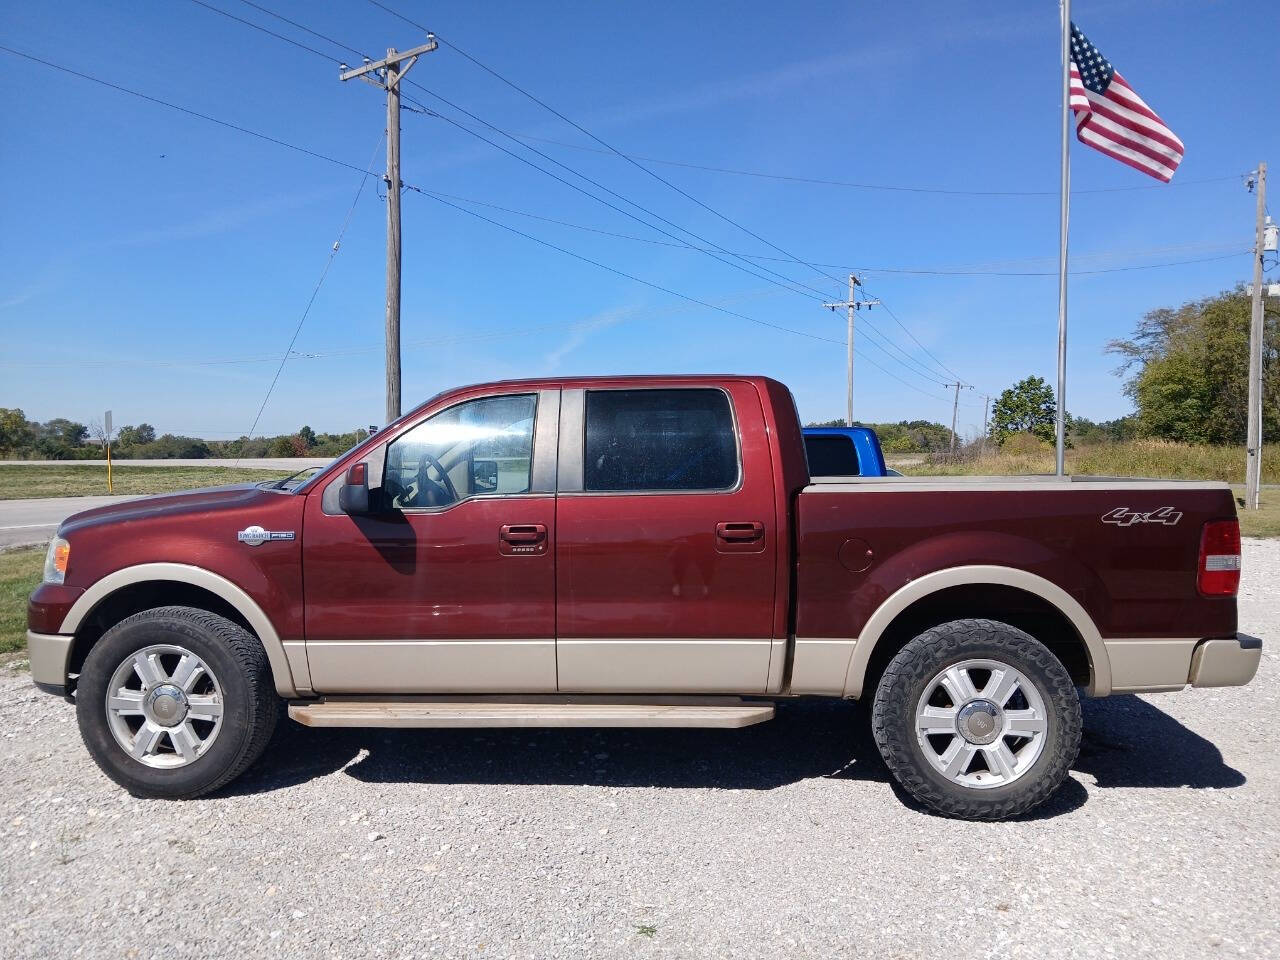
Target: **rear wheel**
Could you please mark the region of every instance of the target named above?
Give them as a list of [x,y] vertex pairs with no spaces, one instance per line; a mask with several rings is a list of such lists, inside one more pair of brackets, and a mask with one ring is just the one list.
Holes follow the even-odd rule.
[[259,757],[270,738],[278,713],[269,665],[259,641],[236,623],[203,610],[185,607],[167,607],[145,611],[124,620],[107,631],[87,656],[76,690],[77,717],[84,742],[98,765],[110,778],[136,796],[179,799],[201,796],[234,779]]
[[1026,812],[1046,800],[1061,786],[1078,753],[1081,727],[1079,697],[1064,666],[1045,646],[1019,629],[990,620],[959,620],[936,627],[911,640],[890,662],[877,688],[872,714],[873,735],[889,769],[905,790],[922,803],[947,816],[994,821]]

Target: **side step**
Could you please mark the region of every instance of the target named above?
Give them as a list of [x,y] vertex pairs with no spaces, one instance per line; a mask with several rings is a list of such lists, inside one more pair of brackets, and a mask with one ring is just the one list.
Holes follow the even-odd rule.
[[662,698],[595,698],[583,696],[545,697],[526,696],[517,698],[479,698],[449,697],[391,699],[355,698],[328,698],[318,701],[295,701],[289,705],[289,717],[305,726],[385,728],[392,727],[667,727],[739,728],[773,719],[773,702],[744,700],[734,697]]

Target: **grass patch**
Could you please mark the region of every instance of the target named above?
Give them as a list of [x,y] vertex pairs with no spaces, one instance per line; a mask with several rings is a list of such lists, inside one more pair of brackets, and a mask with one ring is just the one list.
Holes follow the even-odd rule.
[[[1238,484],[1244,481],[1245,454],[1242,446],[1215,446],[1186,444],[1156,440],[1139,440],[1080,447],[1066,451],[1066,472],[1078,475],[1214,480]],[[897,467],[904,473],[914,475],[1029,475],[1054,473],[1054,450],[1049,444],[1013,452],[989,445],[986,455],[948,457],[942,454],[925,457],[922,461]],[[1267,444],[1263,458],[1263,483],[1280,482],[1280,444]]]
[[[173,492],[204,487],[277,479],[288,475],[288,471],[245,469],[230,467],[161,467],[115,466],[113,470],[113,493],[125,495],[136,495]],[[65,465],[0,465],[0,499],[40,498],[97,495],[107,495],[106,467],[102,466],[69,463]]]
[[0,656],[25,649],[26,611],[27,598],[41,580],[45,550],[44,546],[0,552]]
[[1246,510],[1238,504],[1244,498],[1244,487],[1232,487],[1237,499],[1237,509],[1243,537],[1280,537],[1280,489],[1261,489],[1260,494],[1260,508],[1256,510]]

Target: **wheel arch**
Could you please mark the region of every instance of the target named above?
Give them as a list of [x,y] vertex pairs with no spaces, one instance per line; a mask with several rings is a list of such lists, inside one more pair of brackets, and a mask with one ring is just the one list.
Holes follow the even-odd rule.
[[1109,660],[1101,635],[1087,611],[1075,598],[1050,580],[1024,570],[993,565],[972,565],[944,569],[916,578],[889,596],[872,614],[854,644],[845,677],[843,696],[858,699],[877,678],[877,671],[909,637],[901,638],[903,628],[942,604],[953,602],[958,615],[944,619],[979,617],[1002,620],[999,609],[991,609],[990,599],[1007,590],[1031,599],[1045,615],[1058,618],[1058,623],[1072,633],[1087,657],[1088,680],[1084,685],[1089,696],[1105,696],[1111,692],[1111,673]]
[[[281,640],[270,619],[250,595],[227,578],[201,567],[174,563],[149,563],[124,568],[107,575],[88,588],[74,603],[59,628],[60,634],[71,634],[77,637],[70,652],[69,666],[82,662],[89,648],[102,632],[96,629],[100,613],[107,611],[126,615],[155,606],[179,604],[199,607],[235,620],[258,638],[268,658],[276,691],[283,697],[292,698],[309,689],[309,674],[302,644],[286,644]],[[151,602],[152,598],[163,598],[161,603]]]

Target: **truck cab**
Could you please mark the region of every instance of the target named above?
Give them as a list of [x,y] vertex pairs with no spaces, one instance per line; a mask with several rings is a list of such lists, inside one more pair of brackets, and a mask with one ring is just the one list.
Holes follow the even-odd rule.
[[869,478],[897,475],[887,467],[878,436],[873,429],[861,426],[838,427],[803,427],[803,435],[810,477],[864,476]]

